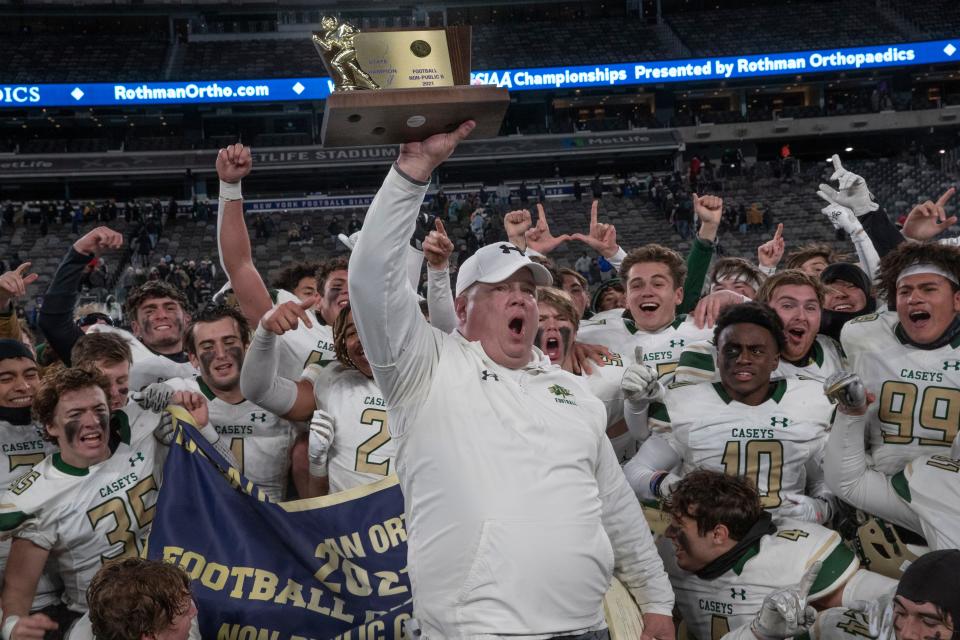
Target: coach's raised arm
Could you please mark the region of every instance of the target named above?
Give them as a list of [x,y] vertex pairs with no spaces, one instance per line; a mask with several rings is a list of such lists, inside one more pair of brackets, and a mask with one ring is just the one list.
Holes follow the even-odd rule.
[[409,573],[413,590],[414,616],[425,638],[485,637],[607,639],[603,599],[614,574],[624,583],[644,614],[643,640],[673,640],[673,594],[644,518],[605,434],[605,407],[578,378],[553,365],[533,344],[539,326],[535,287],[552,283],[549,272],[507,241],[485,245],[460,266],[456,286],[457,331],[448,334],[428,326],[405,279],[404,255],[431,174],[475,126],[469,121],[450,134],[435,135],[421,143],[406,144],[372,204],[350,261],[349,286],[354,319],[368,360],[387,405],[389,430],[397,445],[397,470],[405,499]]

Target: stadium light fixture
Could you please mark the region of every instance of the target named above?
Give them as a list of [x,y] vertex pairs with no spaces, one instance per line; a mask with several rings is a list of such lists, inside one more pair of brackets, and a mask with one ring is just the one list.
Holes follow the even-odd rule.
[[847,147],[843,150],[848,153],[849,153],[853,151],[855,149],[852,147]]
[[940,149],[938,153],[942,155],[946,153],[946,150],[944,149]]

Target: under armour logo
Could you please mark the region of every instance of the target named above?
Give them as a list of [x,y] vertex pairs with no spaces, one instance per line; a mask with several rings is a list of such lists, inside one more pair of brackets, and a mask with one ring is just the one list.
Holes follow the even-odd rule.
[[250,415],[250,422],[261,422],[265,423],[267,418],[267,413],[265,412],[258,413],[253,411]]
[[488,378],[492,378],[495,381],[499,381],[498,375],[487,370],[483,370],[481,376],[482,374],[482,380],[486,381]]
[[946,371],[951,369],[956,371],[960,371],[960,360],[949,360],[943,362],[943,370]]
[[131,467],[135,466],[136,462],[144,461],[144,457],[141,452],[137,452],[136,456],[131,456],[128,460]]
[[513,251],[517,252],[521,256],[525,255],[523,251],[519,248],[511,244],[501,244],[499,247],[504,255],[509,255]]
[[789,419],[785,417],[781,418],[771,417],[770,422],[771,427],[775,427],[786,428],[789,426]]
[[685,345],[685,341],[684,339],[680,339],[676,340],[671,339],[670,344],[671,348],[682,347],[686,346]]
[[745,600],[746,594],[744,589],[740,589],[738,594],[738,590],[734,588],[731,588],[731,598],[735,600],[738,596],[741,600]]

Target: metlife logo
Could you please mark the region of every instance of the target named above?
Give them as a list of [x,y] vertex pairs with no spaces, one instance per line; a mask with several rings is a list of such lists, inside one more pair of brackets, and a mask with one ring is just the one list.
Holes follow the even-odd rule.
[[34,85],[22,85],[16,86],[0,85],[0,103],[6,106],[26,105],[39,103],[41,100],[41,90],[40,86]]

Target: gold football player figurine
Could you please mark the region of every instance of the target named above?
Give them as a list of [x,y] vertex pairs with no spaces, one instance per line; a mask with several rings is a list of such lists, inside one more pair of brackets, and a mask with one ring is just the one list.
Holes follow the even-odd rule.
[[362,69],[357,61],[354,38],[360,31],[350,23],[331,16],[324,16],[321,21],[322,32],[313,34],[312,39],[333,81],[337,91],[349,91],[361,89],[380,89],[379,85]]

